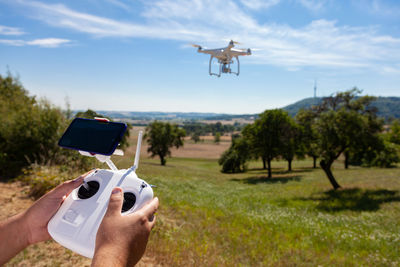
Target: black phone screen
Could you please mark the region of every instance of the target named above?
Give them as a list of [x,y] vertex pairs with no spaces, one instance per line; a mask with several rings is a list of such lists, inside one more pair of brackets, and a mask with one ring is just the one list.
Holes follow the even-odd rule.
[[127,126],[125,123],[113,122],[107,122],[89,119],[78,118],[74,119],[61,138],[58,143],[59,146],[72,149],[80,150],[93,153],[106,155],[110,155],[114,152],[126,130]]

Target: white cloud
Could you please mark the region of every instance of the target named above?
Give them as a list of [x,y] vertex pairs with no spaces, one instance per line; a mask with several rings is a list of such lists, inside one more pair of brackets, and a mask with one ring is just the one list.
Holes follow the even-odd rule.
[[21,40],[12,40],[0,39],[0,43],[3,44],[14,46],[25,46],[29,45],[32,46],[36,46],[50,48],[54,48],[71,42],[70,40],[57,38],[46,38],[42,39],[37,39],[29,41]]
[[[283,66],[288,69],[294,69],[306,66],[317,67],[363,67],[376,68],[380,66],[390,67],[400,61],[400,39],[391,36],[379,34],[376,28],[370,27],[360,27],[338,26],[336,22],[323,19],[312,21],[306,26],[298,28],[280,24],[259,24],[248,9],[242,9],[240,5],[232,0],[196,0],[192,1],[180,0],[168,0],[148,1],[144,2],[143,21],[139,23],[127,22],[76,11],[62,4],[46,4],[40,2],[17,0],[20,4],[29,9],[29,13],[38,19],[47,23],[51,26],[70,29],[97,37],[123,37],[164,39],[194,42],[210,47],[227,44],[223,39],[231,39],[244,42],[247,47],[263,49],[260,51],[255,51],[252,56],[247,58],[247,62]],[[306,0],[301,3],[315,9],[322,8],[326,1]]]
[[248,8],[256,10],[262,9],[266,9],[276,5],[280,3],[282,1],[280,0],[240,0],[241,3]]
[[0,39],[0,44],[2,44],[14,46],[22,46],[26,45],[25,41],[21,40],[14,40]]
[[53,48],[54,47],[58,47],[65,44],[70,43],[71,41],[67,39],[53,38],[46,38],[42,39],[37,39],[30,41],[25,42],[29,45],[33,45],[36,46]]
[[21,30],[21,29],[13,27],[6,26],[0,25],[0,35],[22,35],[26,33]]

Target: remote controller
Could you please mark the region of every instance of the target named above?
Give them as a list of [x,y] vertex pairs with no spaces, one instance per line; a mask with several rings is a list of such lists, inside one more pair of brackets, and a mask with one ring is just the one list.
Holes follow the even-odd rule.
[[[135,162],[134,166],[128,169],[118,170],[111,161],[109,156],[95,156],[99,160],[105,162],[110,166],[111,170],[102,169],[96,170],[85,177],[84,182],[81,186],[73,190],[64,201],[58,211],[48,223],[48,231],[54,240],[63,246],[77,253],[89,258],[93,258],[95,247],[95,243],[97,231],[104,216],[107,209],[112,190],[116,187],[122,187],[124,195],[124,200],[121,212],[123,216],[129,214],[139,209],[153,198],[153,191],[150,185],[138,177],[135,172],[138,166],[142,133],[140,132],[135,158]],[[90,154],[80,153],[86,155]]]

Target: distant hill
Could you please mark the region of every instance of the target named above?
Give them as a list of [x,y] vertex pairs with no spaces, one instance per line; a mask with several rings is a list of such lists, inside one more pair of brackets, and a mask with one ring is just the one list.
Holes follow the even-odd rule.
[[[385,119],[394,118],[400,119],[400,97],[377,97],[377,99],[371,103],[373,107],[374,105],[378,110],[378,116],[385,118]],[[306,98],[304,99],[284,107],[282,108],[288,112],[290,116],[295,116],[300,109],[305,109],[309,108],[314,105],[317,105],[321,103],[323,98],[321,96],[316,98]]]
[[[190,121],[234,121],[239,119],[243,121],[252,121],[258,117],[258,114],[233,114],[211,113],[183,112],[147,112],[125,111],[110,111],[96,110],[96,112],[105,116],[116,119],[127,121],[136,124],[141,124],[146,125],[150,122],[155,120],[170,121],[180,123]],[[378,115],[386,119],[393,118],[400,119],[400,97],[379,97],[374,102],[373,100],[372,105],[378,108]],[[300,109],[307,109],[314,105],[319,105],[322,101],[323,97],[319,97],[315,98],[306,98],[284,107],[282,108],[288,112],[290,116],[295,116]]]

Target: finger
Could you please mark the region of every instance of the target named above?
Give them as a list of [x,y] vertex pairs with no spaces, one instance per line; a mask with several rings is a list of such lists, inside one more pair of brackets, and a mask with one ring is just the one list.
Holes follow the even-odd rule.
[[157,197],[155,197],[148,203],[139,210],[144,214],[144,216],[149,220],[153,217],[157,210],[159,205],[159,201]]
[[80,185],[82,184],[84,178],[89,174],[95,170],[92,170],[84,174],[73,180],[67,181],[61,184],[54,189],[49,193],[52,197],[57,198],[61,198],[61,200],[64,196],[69,194],[72,190],[76,188]]
[[106,216],[110,216],[121,215],[121,211],[123,203],[123,198],[124,200],[122,189],[118,187],[114,188],[111,194],[107,211],[105,215]]

